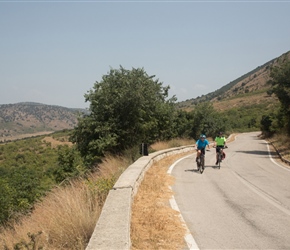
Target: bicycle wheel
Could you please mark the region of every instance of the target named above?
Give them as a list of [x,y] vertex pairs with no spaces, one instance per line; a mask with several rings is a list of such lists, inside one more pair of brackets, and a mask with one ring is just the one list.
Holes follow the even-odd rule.
[[201,162],[200,164],[200,158],[197,158],[196,165],[197,163],[197,171],[200,171],[200,166]]
[[201,157],[200,165],[200,169],[199,170],[201,174],[203,173],[204,169],[204,157]]
[[221,153],[219,153],[218,158],[218,167],[220,170],[221,161],[222,157]]

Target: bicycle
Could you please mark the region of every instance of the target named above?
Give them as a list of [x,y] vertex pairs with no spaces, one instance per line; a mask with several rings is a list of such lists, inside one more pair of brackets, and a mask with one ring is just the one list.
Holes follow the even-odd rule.
[[[197,164],[197,171],[198,171],[202,174],[204,170],[205,166],[205,151],[203,150],[201,150],[201,153],[199,157],[198,156],[196,160]],[[210,151],[208,148],[206,151]]]
[[197,163],[197,171],[198,171],[202,174],[204,170],[204,167],[205,155],[203,151],[201,151],[201,153],[199,157],[198,156],[196,161]]
[[218,147],[219,149],[220,150],[216,153],[218,154],[217,160],[218,164],[218,168],[220,169],[220,165],[223,159],[223,151],[225,148],[229,148],[226,146],[222,147]]

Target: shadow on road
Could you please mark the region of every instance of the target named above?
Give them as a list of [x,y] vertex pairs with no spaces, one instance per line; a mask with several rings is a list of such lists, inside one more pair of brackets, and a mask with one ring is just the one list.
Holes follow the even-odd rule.
[[196,169],[198,168],[194,169],[187,169],[183,171],[188,172],[198,173],[200,172]]
[[[248,150],[245,150],[241,151],[235,151],[238,153],[250,154],[259,155],[267,155],[269,154],[268,151],[254,150],[250,150],[246,151]],[[275,153],[270,153],[275,156],[277,154]]]
[[[204,171],[206,171],[206,168],[210,168],[219,170],[218,166],[216,165],[210,165],[203,167],[205,168]],[[187,169],[183,171],[188,172],[198,173],[200,172],[196,169],[198,168],[193,168],[195,169]]]

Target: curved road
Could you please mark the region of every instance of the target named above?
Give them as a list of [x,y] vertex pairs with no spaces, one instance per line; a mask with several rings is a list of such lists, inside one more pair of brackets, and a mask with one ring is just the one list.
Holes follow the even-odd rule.
[[259,139],[257,133],[245,133],[237,136],[235,141],[228,144],[229,148],[225,151],[227,156],[221,165],[221,169],[215,168],[215,149],[206,152],[206,167],[203,175],[196,171],[195,154],[181,160],[174,167],[171,173],[176,179],[173,187],[174,197],[183,218],[199,249],[290,249],[290,169],[274,162],[269,155],[266,141]]

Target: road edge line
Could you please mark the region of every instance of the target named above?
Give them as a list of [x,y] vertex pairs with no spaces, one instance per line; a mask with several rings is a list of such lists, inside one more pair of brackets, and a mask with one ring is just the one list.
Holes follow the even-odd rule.
[[[199,248],[197,244],[185,222],[185,221],[182,216],[178,206],[174,197],[174,195],[173,194],[170,200],[169,198],[169,201],[171,208],[179,212],[179,217],[186,230],[186,234],[185,234],[184,238],[189,249],[192,250],[199,250]],[[171,165],[166,173],[171,175],[171,173],[176,164],[182,160],[186,158],[192,156],[190,155],[188,156],[186,156],[178,160]],[[170,190],[172,190],[171,186],[169,186]]]
[[266,143],[267,147],[268,154],[270,158],[271,161],[276,165],[285,170],[290,171],[290,169],[280,164],[273,159],[269,145],[269,141],[268,143],[265,139],[264,142]]

